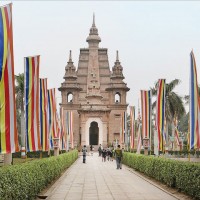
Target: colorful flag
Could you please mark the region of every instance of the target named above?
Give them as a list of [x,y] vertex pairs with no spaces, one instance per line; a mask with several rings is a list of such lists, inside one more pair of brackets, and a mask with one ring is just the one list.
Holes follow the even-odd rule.
[[67,148],[67,137],[65,128],[64,123],[64,111],[62,106],[60,109],[60,121],[61,125],[60,123],[61,129],[61,149],[66,150]]
[[195,149],[200,148],[200,137],[199,122],[200,124],[199,114],[200,110],[199,105],[199,99],[198,88],[198,84],[197,75],[195,58],[193,52],[193,50],[190,55],[191,60],[190,73],[190,83],[189,87],[190,101],[189,111],[190,115],[190,149]]
[[137,152],[135,153],[140,154],[140,151],[142,146],[142,142],[141,129],[141,124],[138,124],[137,137]]
[[12,4],[9,4],[3,7],[0,7],[0,154],[11,153],[19,151],[18,138],[17,128],[16,121],[16,111],[14,77],[14,65],[13,46],[13,42],[12,19]]
[[46,78],[44,79],[40,79],[40,99],[39,97],[40,103],[40,131],[41,145],[42,151],[48,151],[49,149],[49,138],[48,121],[48,101],[47,84],[47,80]]
[[71,148],[74,148],[73,137],[73,112],[71,111],[66,111],[66,126],[67,142],[67,148],[68,150],[70,145],[68,144],[71,144]]
[[147,91],[141,90],[141,102],[142,118],[142,132],[143,138],[145,138],[149,139],[149,147],[151,147],[151,142],[150,144],[151,138],[151,128],[152,112],[151,99],[152,97],[150,89],[149,91]]
[[53,149],[53,139],[56,138],[57,138],[56,125],[56,104],[55,93],[55,89],[53,88],[54,89],[49,89],[48,92],[48,114],[49,130],[49,136],[50,144],[50,148]]
[[165,79],[159,79],[158,82],[157,93],[156,110],[156,127],[158,135],[158,149],[159,151],[163,151],[163,144],[165,144],[165,136],[164,129],[165,111]]
[[24,79],[25,85],[25,124],[26,144],[27,150],[28,152],[41,150],[40,136],[39,127],[39,66],[40,56],[36,56],[34,57],[26,57],[25,60],[25,75]]
[[130,145],[131,149],[134,149],[134,145],[135,133],[135,107],[134,106],[130,106]]
[[121,143],[123,144],[127,144],[127,118],[126,111],[124,111],[123,113],[122,111],[121,120]]

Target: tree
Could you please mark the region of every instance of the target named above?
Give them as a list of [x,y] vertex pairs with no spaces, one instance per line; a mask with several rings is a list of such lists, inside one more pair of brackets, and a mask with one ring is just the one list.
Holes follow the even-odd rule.
[[[179,120],[185,113],[185,109],[184,104],[182,98],[178,94],[173,91],[176,86],[180,83],[180,81],[179,79],[175,79],[170,82],[171,83],[166,83],[165,96],[165,112],[167,131],[167,140],[168,138],[168,124],[172,123],[175,116],[175,114],[178,118]],[[152,90],[152,95],[155,96],[157,95],[158,83],[159,82],[157,82],[154,87],[154,88],[150,89]],[[155,101],[152,106],[153,109],[155,109],[156,105],[156,101]]]
[[15,75],[16,84],[15,88],[16,96],[17,115],[17,125],[20,138],[22,148],[23,147],[25,147],[25,142],[24,121],[25,121],[24,116],[24,73],[18,74],[19,75]]
[[[190,104],[189,103],[190,96],[189,95],[185,95],[184,98],[184,99],[186,102],[186,104]],[[200,87],[198,85],[198,94],[200,97]]]

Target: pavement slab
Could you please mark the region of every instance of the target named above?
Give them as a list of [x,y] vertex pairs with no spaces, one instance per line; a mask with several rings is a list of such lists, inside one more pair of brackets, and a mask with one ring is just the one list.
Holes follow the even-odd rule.
[[123,165],[121,169],[116,169],[116,165],[115,161],[110,161],[102,162],[101,156],[100,158],[97,153],[93,153],[93,156],[86,156],[86,163],[82,163],[82,155],[77,160],[45,193],[44,196],[49,196],[45,199],[50,200],[112,200],[174,200],[178,199],[167,191],[163,190],[151,183],[142,178],[135,173],[131,172],[128,167]]

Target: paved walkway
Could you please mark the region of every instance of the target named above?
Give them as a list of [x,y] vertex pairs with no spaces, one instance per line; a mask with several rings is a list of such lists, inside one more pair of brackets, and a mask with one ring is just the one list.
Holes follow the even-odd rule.
[[95,152],[93,156],[87,156],[86,160],[86,164],[82,164],[82,157],[78,158],[78,159],[63,175],[46,193],[45,195],[48,196],[47,200],[112,200],[110,199],[119,200],[159,200],[175,200],[176,198],[156,187],[138,176],[130,171],[126,166],[122,166],[122,169],[116,169],[116,165],[115,160],[113,162],[111,161],[102,162],[101,158]]

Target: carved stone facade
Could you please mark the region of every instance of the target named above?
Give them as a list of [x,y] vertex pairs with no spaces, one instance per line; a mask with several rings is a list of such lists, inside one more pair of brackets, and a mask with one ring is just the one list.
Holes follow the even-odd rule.
[[101,39],[98,35],[98,30],[95,25],[95,21],[93,16],[93,23],[89,35],[86,40],[89,44],[88,48],[81,48],[80,51],[79,61],[77,71],[72,61],[71,50],[70,53],[69,60],[65,69],[64,81],[59,89],[61,91],[62,99],[60,106],[64,108],[64,118],[66,111],[73,111],[73,131],[74,145],[101,145],[106,146],[117,139],[119,142],[121,127],[121,118],[122,112],[127,110],[126,93],[130,90],[124,82],[123,69],[119,61],[118,53],[117,51],[116,61],[111,71],[110,72],[107,50],[106,48],[99,48],[99,43]]

